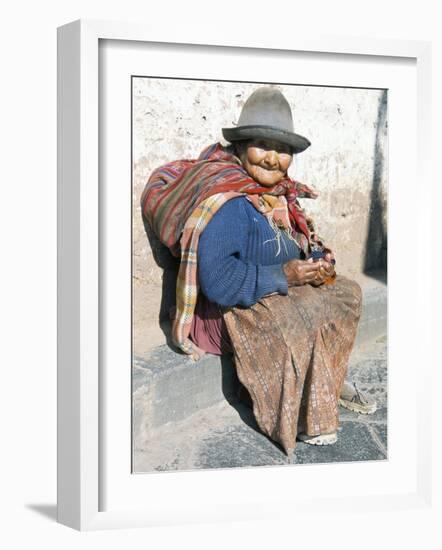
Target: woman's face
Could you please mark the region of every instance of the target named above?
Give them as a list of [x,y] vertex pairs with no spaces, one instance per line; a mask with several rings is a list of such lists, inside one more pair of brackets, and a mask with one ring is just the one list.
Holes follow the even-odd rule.
[[292,161],[292,154],[289,146],[276,141],[264,139],[259,139],[245,142],[239,144],[239,156],[244,167],[249,175],[257,182],[264,186],[272,187],[285,177],[288,169]]

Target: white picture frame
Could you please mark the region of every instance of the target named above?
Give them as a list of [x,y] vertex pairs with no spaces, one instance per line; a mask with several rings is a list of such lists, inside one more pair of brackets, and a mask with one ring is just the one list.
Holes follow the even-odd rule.
[[[431,108],[429,87],[431,44],[424,42],[377,40],[342,36],[312,39],[298,34],[294,37],[270,35],[264,38],[253,37],[249,34],[234,40],[223,37],[223,32],[188,36],[185,30],[165,32],[144,25],[96,21],[76,21],[58,29],[58,373],[58,522],[82,530],[258,518],[264,515],[266,503],[280,499],[269,492],[275,480],[284,484],[290,470],[281,468],[251,472],[237,470],[220,473],[221,482],[253,483],[259,475],[265,494],[260,498],[252,495],[235,503],[198,500],[198,490],[192,498],[193,473],[168,474],[162,477],[146,476],[145,483],[151,484],[150,506],[138,507],[113,502],[111,509],[104,509],[100,486],[105,478],[103,463],[105,448],[101,427],[102,401],[107,399],[100,381],[103,368],[99,346],[101,326],[100,304],[104,295],[100,285],[102,274],[99,213],[102,208],[99,183],[100,131],[99,58],[100,41],[123,41],[127,44],[153,44],[186,45],[186,49],[210,47],[229,48],[230,56],[251,49],[255,51],[308,52],[319,55],[351,56],[376,56],[381,59],[412,59],[416,64],[417,98],[417,144],[416,159],[420,186],[431,197],[428,154]],[[429,384],[431,361],[423,361],[419,377],[413,386],[417,401],[416,413],[412,424],[417,430],[413,471],[413,490],[377,492],[355,495],[350,492],[333,500],[329,494],[314,490],[312,496],[285,500],[289,513],[325,513],[332,503],[344,513],[357,503],[362,510],[407,508],[427,506],[431,498],[430,403],[424,396],[425,385]],[[427,319],[431,319],[430,280],[428,272],[421,272],[420,294],[410,297],[410,308],[420,320],[411,327],[417,331],[415,351],[425,354],[430,333]],[[419,219],[416,241],[421,243],[419,255],[429,257],[425,236],[429,232],[431,200],[422,201],[415,214]],[[172,504],[160,495],[174,485],[182,496]],[[216,476],[216,472],[201,472],[207,485]],[[398,338],[412,334],[396,328]],[[350,479],[357,479],[360,471],[349,474]],[[320,465],[315,472],[321,477]],[[414,353],[408,353],[410,362]],[[136,485],[138,476],[132,476]]]

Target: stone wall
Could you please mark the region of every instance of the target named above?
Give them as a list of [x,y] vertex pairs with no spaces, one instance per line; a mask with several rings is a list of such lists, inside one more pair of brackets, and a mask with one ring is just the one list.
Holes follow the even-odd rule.
[[[335,252],[340,273],[352,276],[386,266],[387,232],[387,91],[377,90],[283,85],[279,87],[291,104],[294,116],[295,130],[309,139],[313,145],[295,158],[290,169],[291,176],[315,188],[319,193],[318,200],[303,200],[303,206],[315,219],[318,232]],[[156,264],[142,222],[139,201],[145,183],[153,169],[169,161],[184,158],[195,158],[206,145],[222,140],[221,128],[235,125],[245,100],[259,85],[253,84],[146,78],[133,78],[133,256],[134,354],[143,354],[151,347],[164,340],[158,322],[162,289],[162,271]]]

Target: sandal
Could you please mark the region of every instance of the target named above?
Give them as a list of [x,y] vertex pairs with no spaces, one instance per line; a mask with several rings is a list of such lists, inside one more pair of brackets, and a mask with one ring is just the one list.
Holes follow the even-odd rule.
[[339,401],[339,404],[343,407],[354,412],[361,414],[373,414],[377,409],[377,404],[375,400],[359,390],[356,383],[351,384],[348,382],[344,382]]
[[315,445],[322,446],[335,444],[337,441],[337,434],[338,433],[334,432],[329,434],[322,434],[314,436],[310,436],[304,433],[298,434],[298,439],[303,442],[311,445]]

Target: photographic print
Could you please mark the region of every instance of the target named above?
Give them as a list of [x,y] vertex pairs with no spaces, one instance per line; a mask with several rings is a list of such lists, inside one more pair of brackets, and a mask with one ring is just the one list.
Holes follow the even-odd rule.
[[162,471],[387,460],[387,264],[388,90],[251,82],[215,81],[132,76],[132,371],[132,469],[135,474]]

